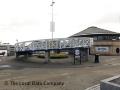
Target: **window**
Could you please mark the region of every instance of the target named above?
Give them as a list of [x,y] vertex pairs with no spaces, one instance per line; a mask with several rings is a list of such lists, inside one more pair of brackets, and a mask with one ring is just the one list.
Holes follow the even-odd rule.
[[120,52],[119,48],[116,48],[116,53],[119,53]]

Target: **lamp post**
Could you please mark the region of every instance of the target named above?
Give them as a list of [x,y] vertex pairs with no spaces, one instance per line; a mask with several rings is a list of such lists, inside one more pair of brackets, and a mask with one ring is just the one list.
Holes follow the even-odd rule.
[[50,30],[52,34],[52,50],[53,48],[53,33],[55,30],[55,25],[53,12],[53,5],[56,3],[52,0],[52,4],[50,5],[52,8],[52,18],[50,24]]

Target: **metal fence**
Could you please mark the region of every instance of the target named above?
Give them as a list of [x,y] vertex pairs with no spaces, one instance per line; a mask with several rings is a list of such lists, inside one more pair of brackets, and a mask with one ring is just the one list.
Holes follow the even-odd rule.
[[27,51],[32,50],[30,51],[41,50],[56,49],[63,49],[68,48],[83,47],[91,47],[89,46],[93,45],[93,39],[91,38],[81,37],[83,38],[61,38],[55,39],[51,40],[53,39],[48,39],[34,40],[30,41],[20,42],[15,44],[15,48],[16,52],[19,51]]

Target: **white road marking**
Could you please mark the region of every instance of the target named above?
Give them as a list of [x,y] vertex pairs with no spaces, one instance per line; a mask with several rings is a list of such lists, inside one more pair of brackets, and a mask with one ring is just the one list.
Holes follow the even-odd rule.
[[7,67],[8,68],[12,66],[10,65],[0,65],[0,68],[6,68]]

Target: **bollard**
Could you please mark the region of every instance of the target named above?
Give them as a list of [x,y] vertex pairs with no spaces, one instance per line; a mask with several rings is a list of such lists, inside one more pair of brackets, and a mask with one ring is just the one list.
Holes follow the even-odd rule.
[[99,63],[99,55],[97,54],[95,54],[95,62],[93,63]]

